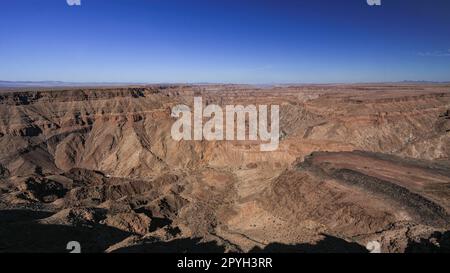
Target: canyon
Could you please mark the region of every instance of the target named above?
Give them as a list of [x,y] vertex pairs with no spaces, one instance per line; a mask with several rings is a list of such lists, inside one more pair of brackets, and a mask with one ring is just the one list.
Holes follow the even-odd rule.
[[[0,252],[67,252],[66,246],[69,241],[79,241],[84,252],[367,252],[366,245],[374,240],[380,243],[382,252],[450,252],[450,84],[385,83],[381,84],[282,85],[262,86],[222,84],[113,86],[109,87],[26,88],[0,89]],[[226,105],[279,105],[279,148],[269,152],[260,150],[261,140],[173,140],[170,129],[176,120],[171,114],[174,107],[181,104],[193,107],[194,97],[201,97],[204,105],[216,104],[224,109]]]

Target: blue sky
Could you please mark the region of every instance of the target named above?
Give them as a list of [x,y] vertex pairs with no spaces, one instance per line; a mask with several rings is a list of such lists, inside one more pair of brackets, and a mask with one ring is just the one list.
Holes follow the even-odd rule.
[[12,0],[2,2],[0,8],[0,80],[23,81],[51,80],[77,82],[197,82],[250,83],[317,83],[340,82],[374,82],[412,80],[450,81],[450,0],[383,0],[380,7],[367,6],[366,0],[299,0],[295,1],[235,0],[81,0],[81,6],[68,6],[65,0]]

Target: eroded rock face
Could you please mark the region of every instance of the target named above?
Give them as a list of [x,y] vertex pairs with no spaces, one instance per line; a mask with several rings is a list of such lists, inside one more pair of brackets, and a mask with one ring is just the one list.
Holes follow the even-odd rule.
[[39,201],[46,203],[50,203],[60,198],[64,197],[68,190],[64,186],[64,185],[58,182],[48,179],[30,178],[25,182],[26,190],[30,195],[30,197],[34,198]]
[[[399,85],[299,86],[258,89],[250,86],[220,85],[216,86],[155,86],[128,88],[13,92],[0,90],[0,218],[8,219],[0,227],[9,234],[9,239],[0,239],[0,249],[7,251],[26,250],[27,243],[33,236],[54,233],[52,251],[65,251],[68,233],[85,240],[87,251],[129,252],[182,251],[279,251],[348,252],[364,250],[368,241],[378,240],[386,252],[444,251],[448,243],[450,196],[450,134],[449,129],[450,85]],[[277,152],[260,152],[258,143],[247,141],[173,141],[170,130],[174,120],[170,115],[172,107],[178,104],[192,105],[194,96],[201,96],[206,104],[280,104],[280,144]],[[48,246],[37,241],[29,251],[45,251]],[[30,230],[30,236],[21,239],[15,231]],[[102,236],[96,238],[95,231],[102,232]]]
[[144,235],[148,233],[150,228],[151,220],[149,217],[144,214],[138,214],[131,212],[121,213],[112,215],[107,217],[107,219],[101,223],[124,231],[133,233],[141,235]]

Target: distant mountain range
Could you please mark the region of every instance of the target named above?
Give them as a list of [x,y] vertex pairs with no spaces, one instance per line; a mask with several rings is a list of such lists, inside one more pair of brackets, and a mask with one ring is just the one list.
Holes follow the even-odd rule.
[[[79,87],[114,86],[138,85],[157,84],[155,83],[148,83],[126,82],[75,82],[53,81],[0,81],[0,88],[15,88],[38,87]],[[450,84],[450,81],[443,82],[427,81],[412,81],[404,80],[406,81],[392,82],[383,82],[389,84],[397,83],[398,84]],[[260,85],[250,84],[256,86],[273,86],[279,84],[273,83],[269,84],[258,84]],[[188,83],[191,84],[200,85],[217,84],[221,83],[208,83]],[[300,85],[303,83],[292,83],[290,84],[280,84],[283,85],[293,85],[297,84]],[[382,81],[377,83],[370,83],[373,84],[382,84]],[[168,83],[157,83],[160,84],[170,84]],[[184,84],[183,82],[178,84]]]
[[108,86],[131,85],[140,85],[145,83],[127,83],[123,82],[121,83],[103,82],[74,82],[52,81],[0,81],[0,87],[18,88],[23,87],[65,87],[88,86]]

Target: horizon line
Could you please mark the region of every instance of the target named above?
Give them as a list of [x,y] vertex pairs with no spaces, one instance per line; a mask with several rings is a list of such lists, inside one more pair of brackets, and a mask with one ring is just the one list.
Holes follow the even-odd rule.
[[76,81],[56,81],[50,80],[28,81],[20,81],[0,80],[0,87],[18,87],[16,88],[25,87],[75,87],[80,86],[84,87],[93,86],[106,86],[111,85],[111,86],[150,85],[245,85],[256,86],[260,85],[265,86],[288,85],[337,85],[368,84],[402,84],[400,83],[409,84],[407,83],[416,84],[446,84],[450,83],[450,80],[446,81],[411,80],[391,81],[378,81],[344,82],[272,82],[264,83],[242,82],[183,82],[122,82],[96,81],[92,82]]

